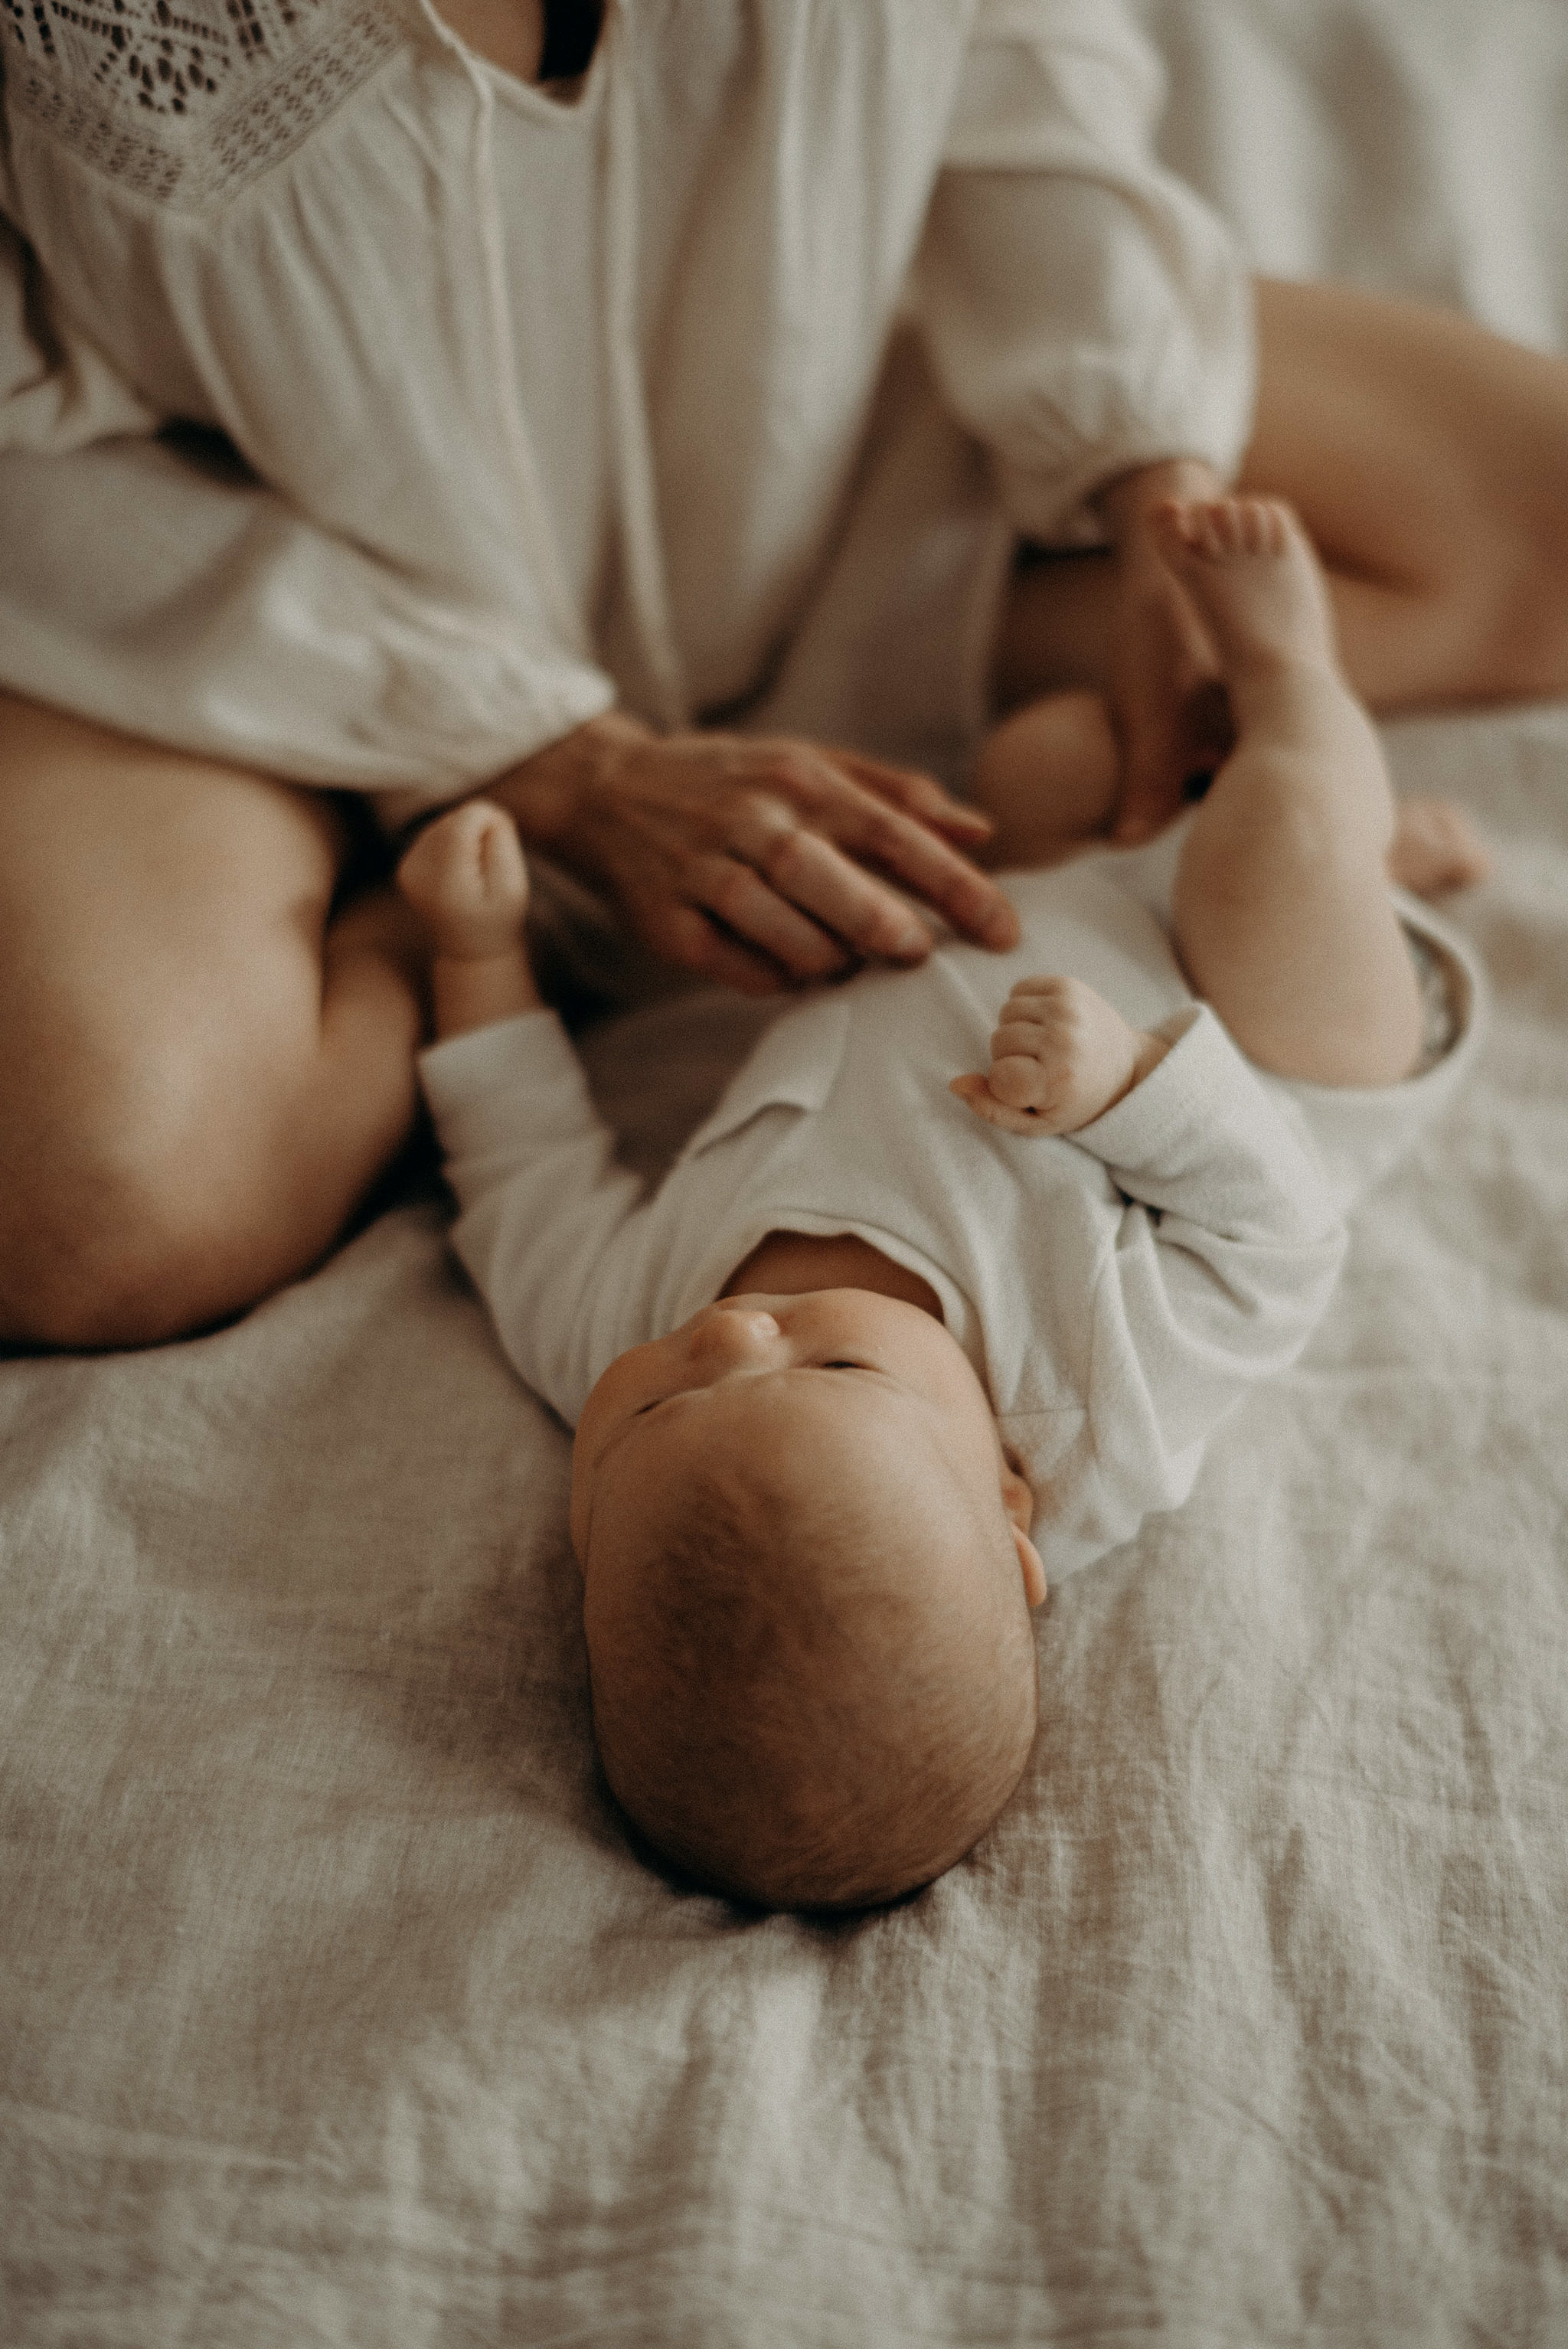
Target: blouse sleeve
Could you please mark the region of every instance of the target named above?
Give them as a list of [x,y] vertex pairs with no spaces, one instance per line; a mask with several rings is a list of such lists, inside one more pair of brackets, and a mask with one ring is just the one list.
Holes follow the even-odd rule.
[[62,453],[114,434],[144,433],[156,429],[158,419],[90,342],[63,326],[48,311],[42,278],[28,246],[5,214],[5,156],[0,144],[0,454],[13,450]]
[[385,821],[395,824],[480,784],[611,706],[615,689],[608,677],[552,639],[543,616],[434,592],[428,584],[315,524],[284,499],[233,467],[182,455],[161,440],[120,437],[60,454],[0,453],[0,684],[131,733],[301,782],[371,792]]
[[1248,269],[1225,227],[1193,191],[1155,161],[1151,142],[1164,88],[1159,61],[1110,0],[981,0],[914,278],[915,303],[936,374],[955,413],[992,451],[1009,511],[1019,530],[1043,542],[1079,543],[1100,535],[1084,502],[1120,472],[1174,455],[1202,456],[1227,477],[1236,469],[1250,430],[1254,392],[1253,313]]

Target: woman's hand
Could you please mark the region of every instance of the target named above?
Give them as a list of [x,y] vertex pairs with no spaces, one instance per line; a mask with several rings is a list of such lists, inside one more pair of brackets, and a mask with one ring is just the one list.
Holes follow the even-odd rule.
[[1155,509],[1173,498],[1211,497],[1223,493],[1212,468],[1193,460],[1177,460],[1129,473],[1102,492],[1097,503],[1112,538],[1117,574],[1109,703],[1122,754],[1122,786],[1112,836],[1119,843],[1132,844],[1154,834],[1181,811],[1191,777],[1212,772],[1232,747],[1229,713],[1212,643],[1183,586],[1163,560],[1150,523]]
[[694,732],[658,737],[634,720],[613,713],[589,722],[487,789],[513,813],[523,838],[614,898],[643,941],[673,964],[754,994],[836,976],[861,958],[916,963],[930,950],[930,932],[889,882],[931,906],[963,934],[1000,950],[1016,943],[1017,920],[1003,894],[960,853],[983,843],[992,829],[986,817],[952,799],[928,778],[852,753],[796,740]]

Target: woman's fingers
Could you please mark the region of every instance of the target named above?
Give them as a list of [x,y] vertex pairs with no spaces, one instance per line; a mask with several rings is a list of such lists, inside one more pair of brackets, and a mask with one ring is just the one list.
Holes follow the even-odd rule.
[[651,949],[676,967],[748,996],[761,997],[784,992],[789,985],[789,975],[767,955],[753,951],[727,935],[697,906],[665,904],[645,910],[636,926]]
[[[948,816],[957,808],[930,780],[791,744],[758,747],[775,753],[774,771],[761,788],[797,820],[781,824],[756,804],[744,812],[734,845],[778,888],[864,955],[899,959],[923,952],[928,941],[915,942],[908,911],[877,876],[883,874],[943,916],[962,934],[989,947],[1006,947],[1017,939],[1016,917],[1000,889],[932,827],[932,821],[892,802],[892,792],[920,786]],[[852,769],[871,766],[888,789],[858,780]],[[811,853],[812,843],[838,850],[837,859]]]
[[840,846],[887,871],[903,886],[943,916],[960,934],[994,949],[1006,950],[1018,942],[1017,915],[997,885],[924,825],[896,812],[877,805],[851,812],[837,836]]
[[[777,904],[793,908],[860,957],[905,963],[921,960],[930,949],[930,932],[911,907],[892,889],[781,802],[758,801],[738,811],[733,836],[732,869],[766,886]],[[785,956],[787,967],[800,976],[813,975]]]
[[984,843],[995,831],[993,820],[979,808],[956,800],[926,774],[896,767],[849,751],[835,750],[830,754],[855,781],[923,823],[975,845]]
[[[788,975],[801,980],[823,980],[843,974],[853,958],[840,938],[799,909],[801,900],[793,892],[782,895],[753,868],[731,856],[705,859],[693,874],[692,890],[697,905],[729,934],[765,952]],[[923,954],[929,941],[922,926],[911,921],[918,941],[911,951]]]
[[1002,892],[961,853],[960,842],[976,843],[989,833],[987,819],[960,807],[928,776],[800,741],[695,732],[658,738],[613,712],[513,772],[505,793],[526,833],[624,904],[646,942],[686,968],[747,986],[830,978],[858,957],[913,963],[929,952],[930,930],[902,893],[923,902],[964,935],[997,948],[1016,941],[1016,917]]

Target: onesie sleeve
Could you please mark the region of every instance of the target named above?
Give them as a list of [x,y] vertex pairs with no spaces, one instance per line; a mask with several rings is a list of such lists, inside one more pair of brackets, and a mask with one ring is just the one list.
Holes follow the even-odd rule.
[[1121,1201],[1099,1255],[1080,1352],[1085,1422],[1074,1455],[1055,1471],[1042,1503],[1060,1575],[1130,1537],[1148,1512],[1177,1506],[1189,1494],[1211,1432],[1254,1382],[1289,1368],[1326,1308],[1343,1259],[1346,1236],[1327,1178],[1310,1144],[1251,1071],[1211,1010],[1194,1005],[1164,1024],[1173,1047],[1132,1094],[1070,1140],[1106,1166]]
[[1121,472],[1180,454],[1206,458],[1225,477],[1233,473],[1251,431],[1255,375],[1253,295],[1245,262],[1221,219],[1154,157],[1152,140],[1164,89],[1160,62],[1113,0],[981,0],[914,276],[915,303],[934,369],[954,411],[992,452],[1008,512],[1021,532],[1045,543],[1081,543],[1101,535],[1085,501]]
[[581,1064],[554,1012],[538,1011],[442,1041],[421,1054],[420,1072],[459,1208],[452,1243],[489,1308],[504,1351],[521,1376],[572,1425],[599,1374],[616,1355],[652,1332],[638,1320],[651,1221],[639,1180],[614,1163],[613,1135],[594,1107]]

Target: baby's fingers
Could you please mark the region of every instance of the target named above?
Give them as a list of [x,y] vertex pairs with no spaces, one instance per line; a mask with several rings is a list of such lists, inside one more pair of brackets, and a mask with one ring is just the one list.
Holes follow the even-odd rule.
[[993,1061],[1016,1056],[1036,1058],[1060,1050],[1062,1022],[1055,1019],[1044,1020],[1019,1019],[1008,1010],[1004,1013],[1002,1024],[994,1031],[990,1040],[990,1051]]
[[512,820],[491,803],[477,800],[458,804],[419,833],[399,864],[397,881],[403,895],[421,917],[436,952],[463,959],[502,952],[517,942],[529,894],[526,864]]
[[1037,1135],[1048,1131],[1038,1119],[1027,1112],[1012,1108],[995,1098],[985,1077],[970,1073],[951,1081],[950,1090],[985,1122],[1000,1130],[1018,1135]]
[[990,1089],[997,1099],[1015,1110],[1039,1110],[1052,1089],[1053,1076],[1036,1053],[1025,1051],[994,1057],[988,1079]]
[[1016,1007],[1022,1012],[1037,1011],[1042,1003],[1058,999],[1070,991],[1075,983],[1063,974],[1045,974],[1026,977],[1016,982],[1009,995],[1005,1011]]

